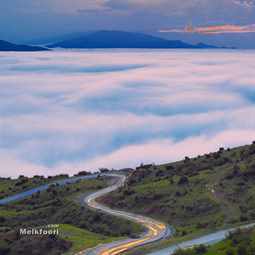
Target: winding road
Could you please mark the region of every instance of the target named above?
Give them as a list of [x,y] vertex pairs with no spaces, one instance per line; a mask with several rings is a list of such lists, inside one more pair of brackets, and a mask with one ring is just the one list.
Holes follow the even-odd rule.
[[[127,212],[112,209],[97,202],[97,199],[124,186],[126,181],[126,176],[118,174],[103,174],[101,175],[111,177],[115,182],[110,186],[91,194],[84,199],[85,204],[92,209],[101,211],[105,213],[124,218],[143,225],[146,230],[139,238],[132,239],[131,238],[106,244],[98,245],[97,247],[79,252],[77,255],[118,255],[137,247],[164,239],[172,235],[174,231],[172,228],[163,223],[147,217]],[[228,233],[236,229],[237,228],[232,228],[215,232],[192,240],[169,246],[169,247],[151,253],[148,255],[172,255],[178,248],[186,249],[200,244],[209,245],[225,239]],[[34,194],[39,191],[47,190],[48,187],[53,184],[57,184],[61,186],[76,182],[76,181],[86,179],[92,179],[97,178],[100,174],[93,174],[95,175],[82,176],[60,180],[44,185],[26,191],[0,200],[0,205],[5,205],[15,201],[21,200]],[[238,227],[239,228],[250,228],[255,226],[255,224],[253,223]]]
[[112,174],[108,174],[106,175],[116,179],[116,183],[109,187],[101,190],[92,194],[85,198],[85,203],[91,208],[102,211],[105,213],[124,218],[130,220],[139,224],[143,225],[146,230],[139,238],[133,239],[130,238],[128,239],[108,244],[101,245],[93,249],[88,250],[80,252],[77,254],[92,255],[117,255],[134,248],[140,246],[150,243],[155,242],[168,237],[172,232],[170,228],[165,224],[161,222],[154,220],[150,218],[135,214],[122,211],[114,210],[99,203],[95,200],[125,185],[126,176],[122,175]]
[[0,199],[0,205],[6,205],[13,202],[18,201],[19,201],[39,192],[47,190],[51,185],[56,185],[63,186],[69,184],[74,183],[80,180],[85,180],[94,179],[98,177],[98,174],[90,174],[92,175],[80,176],[69,178],[63,179],[54,181],[47,184],[42,185],[28,190],[17,194],[6,197],[7,198]]
[[[80,252],[77,254],[96,255],[117,255],[134,248],[140,246],[150,243],[158,241],[167,237],[172,234],[171,228],[161,222],[154,220],[150,218],[122,211],[114,210],[107,207],[99,203],[95,200],[125,185],[126,176],[118,174],[101,174],[101,175],[111,177],[114,179],[115,183],[108,187],[98,191],[86,197],[84,201],[90,208],[102,211],[115,216],[124,218],[143,225],[146,230],[141,236],[140,238],[132,239],[132,238],[98,246],[96,248]],[[60,180],[31,189],[27,191],[16,194],[0,200],[0,205],[4,205],[8,204],[12,202],[19,201],[32,195],[40,191],[47,190],[50,185],[57,184],[61,186],[76,182],[77,180],[92,179],[96,178],[100,175],[97,174],[93,174],[95,175],[82,176]]]
[[[118,255],[124,252],[132,249],[136,247],[155,242],[168,237],[173,234],[174,230],[162,222],[156,221],[150,218],[122,211],[114,210],[107,207],[99,203],[95,200],[125,185],[126,176],[113,174],[111,175],[107,175],[117,179],[117,182],[113,185],[109,187],[92,194],[85,198],[85,203],[90,207],[118,217],[122,217],[129,220],[136,222],[144,226],[148,230],[140,238],[136,239],[129,239],[121,241],[108,244],[101,245],[95,248],[85,251],[78,253],[78,255]],[[147,255],[171,255],[175,253],[178,249],[187,249],[201,244],[206,245],[211,245],[215,243],[219,242],[225,239],[229,233],[237,229],[238,228],[231,228],[222,230],[196,238],[192,240],[187,241],[172,245],[166,248],[153,252]],[[254,223],[252,223],[237,227],[241,229],[246,229],[254,227],[255,225]]]

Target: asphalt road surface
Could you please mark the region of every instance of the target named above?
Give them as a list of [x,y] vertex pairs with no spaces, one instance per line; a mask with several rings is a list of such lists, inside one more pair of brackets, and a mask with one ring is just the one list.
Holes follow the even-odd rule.
[[66,185],[70,183],[74,183],[80,180],[86,180],[93,179],[97,178],[98,174],[91,174],[93,175],[79,176],[55,181],[48,184],[42,185],[20,193],[7,197],[3,199],[0,199],[0,205],[6,205],[12,202],[14,202],[22,200],[38,192],[39,191],[44,191],[48,189],[50,185],[57,185],[62,186]]
[[107,176],[110,176],[116,179],[115,183],[107,188],[103,189],[92,194],[85,198],[84,202],[91,208],[95,209],[114,216],[121,217],[126,219],[137,223],[143,225],[146,230],[139,238],[130,238],[123,240],[107,244],[100,245],[95,248],[88,250],[80,252],[77,254],[92,255],[117,255],[134,248],[140,246],[150,243],[158,241],[167,237],[172,234],[172,230],[165,224],[147,217],[126,212],[112,209],[105,206],[97,202],[96,200],[101,197],[125,185],[126,176],[122,175],[112,174],[107,174]]
[[[89,207],[115,216],[124,218],[134,222],[136,222],[144,226],[146,230],[141,236],[141,237],[133,239],[131,238],[124,240],[107,244],[101,245],[93,249],[80,252],[77,254],[100,255],[116,255],[136,247],[160,240],[167,237],[172,234],[171,229],[165,224],[147,217],[142,216],[122,211],[114,210],[102,205],[96,201],[96,199],[109,193],[125,185],[126,176],[117,174],[102,174],[100,175],[112,177],[114,179],[114,183],[110,186],[106,188],[96,192],[86,197],[84,201]],[[47,190],[50,185],[58,185],[62,186],[66,185],[70,183],[74,183],[79,180],[90,179],[98,178],[99,174],[93,174],[95,175],[82,176],[60,180],[44,185],[37,187],[21,193],[10,196],[0,200],[0,205],[5,205],[9,204],[13,202],[22,200],[40,191]]]
[[[124,218],[140,224],[144,226],[146,230],[139,238],[133,239],[131,238],[106,244],[100,245],[94,248],[79,252],[78,255],[117,255],[134,248],[140,246],[150,243],[155,242],[173,235],[174,229],[168,226],[163,223],[144,216],[134,214],[122,211],[110,209],[95,200],[125,185],[126,176],[117,174],[102,174],[111,177],[115,180],[111,186],[91,194],[84,199],[84,201],[89,207],[115,216]],[[229,232],[234,231],[235,228],[219,231],[192,240],[169,246],[169,247],[151,253],[148,255],[172,255],[178,248],[186,249],[194,246],[203,244],[208,245],[218,242],[225,239]],[[60,180],[25,191],[5,198],[0,200],[0,205],[5,205],[15,201],[19,201],[32,195],[40,191],[47,190],[50,185],[55,184],[62,186],[70,183],[74,183],[79,180],[88,179],[93,179],[98,177],[98,174],[92,174],[94,175],[82,176]],[[254,222],[253,224],[248,224],[238,228],[250,228],[255,226]]]

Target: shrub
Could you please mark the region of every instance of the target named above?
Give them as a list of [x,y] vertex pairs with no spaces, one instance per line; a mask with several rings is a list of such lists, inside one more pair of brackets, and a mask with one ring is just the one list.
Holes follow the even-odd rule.
[[178,184],[179,185],[184,185],[189,183],[189,180],[187,176],[183,176],[179,179]]

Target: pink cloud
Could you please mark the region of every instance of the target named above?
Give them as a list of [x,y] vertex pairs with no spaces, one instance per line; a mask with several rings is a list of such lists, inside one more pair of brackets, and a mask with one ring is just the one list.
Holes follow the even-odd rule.
[[[237,130],[229,130],[210,136],[203,135],[189,138],[179,142],[175,142],[170,139],[157,140],[153,140],[144,144],[133,145],[127,146],[110,154],[99,157],[92,160],[75,165],[75,169],[97,169],[101,167],[116,168],[135,167],[142,163],[167,163],[182,159],[186,156],[192,157],[215,151],[216,151],[221,147],[234,147],[251,143],[255,138],[255,130]],[[61,165],[62,169],[67,167],[65,165]]]
[[[181,158],[194,150],[195,154],[213,150],[222,144],[231,145],[231,139],[239,145],[253,140],[251,133],[255,128],[254,114],[255,110],[252,102],[242,92],[252,91],[255,87],[254,65],[254,55],[250,52],[231,52],[223,51],[217,52],[167,51],[117,52],[105,53],[100,52],[58,52],[46,53],[44,60],[40,59],[40,54],[36,53],[32,54],[10,55],[6,65],[5,58],[1,59],[0,72],[1,99],[0,135],[5,136],[1,140],[0,162],[5,167],[0,170],[0,175],[11,175],[40,173],[49,174],[65,172],[75,173],[80,170],[94,170],[101,166],[116,167],[134,166],[142,161],[166,162]],[[114,73],[93,74],[89,73],[51,73],[36,74],[32,72],[16,72],[8,70],[14,65],[46,65],[78,65],[84,66],[96,65],[97,61],[103,64],[146,64],[145,68]],[[118,111],[106,111],[85,107],[81,108],[77,106],[79,100],[85,101],[117,94],[112,100],[118,100],[119,90],[122,97]],[[128,146],[124,145],[110,150],[101,150],[109,147],[116,137],[137,137],[143,133],[147,134],[146,141],[139,139]],[[63,152],[63,157],[54,162],[54,167],[47,168],[43,161],[43,155],[51,152],[54,148],[54,153]],[[170,110],[176,107],[178,114],[172,112],[168,115],[157,114],[157,108]],[[190,138],[179,142],[175,141],[178,131]],[[93,148],[101,152],[88,158],[84,156]],[[82,156],[74,162],[70,157],[78,151]],[[186,110],[195,107],[199,110],[196,114],[188,114]],[[156,111],[142,113],[135,110],[150,108]],[[14,112],[26,106],[32,112]],[[199,126],[204,136],[192,137],[200,131]],[[223,131],[222,138],[216,134]],[[12,137],[7,143],[5,137]],[[224,142],[224,136],[229,138]],[[131,105],[133,110],[128,110]]]
[[158,32],[165,33],[191,33],[206,34],[208,35],[213,34],[217,34],[236,33],[254,33],[255,31],[255,24],[243,25],[236,25],[228,24],[224,24],[222,25],[206,26],[194,27],[191,25],[186,26],[184,29],[163,29]]

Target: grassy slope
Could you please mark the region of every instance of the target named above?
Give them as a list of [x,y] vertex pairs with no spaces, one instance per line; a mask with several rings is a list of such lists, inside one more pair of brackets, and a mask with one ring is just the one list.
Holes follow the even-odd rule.
[[22,176],[21,176],[17,179],[4,178],[0,178],[0,199],[5,197],[19,193],[30,189],[35,187],[49,183],[59,179],[67,178],[67,175],[60,175],[58,176],[57,176],[45,178],[42,176],[34,176],[33,178],[29,178]]
[[[19,202],[13,203],[7,206],[0,206],[0,235],[2,229],[6,228],[12,230],[18,229],[23,226],[28,227],[43,226],[49,224],[60,224],[60,238],[72,242],[72,246],[71,251],[76,251],[97,245],[97,244],[115,240],[119,240],[122,236],[126,236],[134,232],[138,233],[142,230],[139,225],[134,224],[127,221],[99,213],[91,210],[74,201],[79,201],[78,197],[82,194],[89,193],[107,186],[107,179],[99,179],[82,181],[63,187],[52,187],[46,191],[36,194],[31,197]],[[20,244],[19,240],[13,238],[10,243],[9,247],[13,246],[17,246],[16,243]],[[60,243],[60,248],[66,244]],[[32,245],[34,240],[29,243]],[[1,244],[0,249],[1,252]]]
[[203,231],[211,231],[218,228],[223,228],[228,226],[255,220],[255,144],[241,147],[230,150],[221,150],[217,152],[191,159],[187,158],[183,161],[158,166],[144,167],[139,168],[132,174],[126,187],[103,198],[103,202],[113,207],[146,215],[159,219],[175,226],[177,230],[176,237],[185,237]]
[[69,241],[73,244],[71,250],[64,255],[67,255],[72,254],[85,249],[90,248],[102,243],[106,243],[111,242],[115,240],[118,240],[118,238],[108,237],[99,234],[93,233],[88,231],[71,225],[65,224],[61,224],[59,228],[60,230],[60,237],[64,239],[65,240]]
[[236,233],[232,233],[227,239],[217,244],[213,245],[209,247],[204,247],[203,245],[202,249],[198,247],[188,250],[181,250],[176,252],[175,255],[254,255],[255,251],[255,231],[254,229],[252,230],[247,230],[237,231]]

